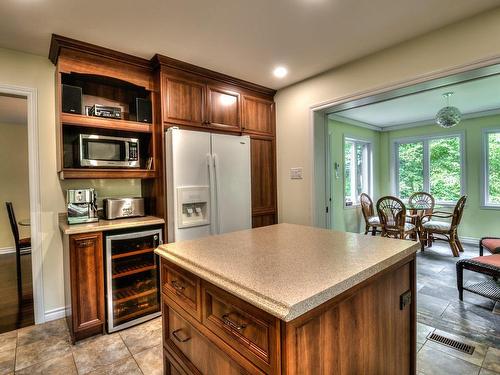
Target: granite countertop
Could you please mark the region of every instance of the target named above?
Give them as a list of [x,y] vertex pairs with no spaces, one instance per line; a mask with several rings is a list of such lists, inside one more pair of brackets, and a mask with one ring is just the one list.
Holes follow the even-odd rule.
[[420,245],[413,241],[399,240],[348,233],[290,224],[276,225],[162,245],[155,252],[162,257],[282,320],[290,321],[338,295],[417,251]]
[[164,224],[164,219],[153,216],[149,216],[108,220],[101,219],[97,222],[90,223],[76,224],[68,225],[66,214],[59,214],[59,227],[62,233],[66,235],[70,235],[84,233],[106,231],[129,228],[161,224]]

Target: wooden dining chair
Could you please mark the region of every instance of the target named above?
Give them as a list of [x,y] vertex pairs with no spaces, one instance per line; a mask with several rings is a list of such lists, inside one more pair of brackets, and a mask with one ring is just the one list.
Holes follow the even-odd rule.
[[402,239],[404,239],[408,236],[416,234],[416,227],[414,224],[406,222],[406,208],[403,202],[398,198],[391,196],[386,196],[379,199],[376,205],[379,218],[382,228],[382,237],[392,237]]
[[31,254],[31,238],[20,238],[19,231],[13,207],[12,202],[6,202],[6,206],[7,210],[12,233],[14,238],[16,251],[16,267],[18,290],[18,302],[21,303],[22,301],[22,277],[21,260],[21,256]]
[[[416,192],[410,196],[408,201],[410,209],[410,215],[407,215],[407,221],[413,224],[417,227],[417,231],[420,238],[423,234],[420,230],[419,221],[423,215],[428,215],[434,213],[435,201],[434,197],[430,194],[426,192]],[[417,209],[414,207],[422,207],[422,209]],[[432,246],[431,242],[428,246]]]
[[365,236],[370,230],[374,237],[378,231],[379,233],[381,228],[380,220],[378,216],[374,211],[373,201],[369,195],[363,192],[360,196],[360,200],[361,208],[365,223]]
[[[458,228],[462,218],[465,204],[467,199],[466,194],[458,200],[452,213],[439,211],[435,211],[434,213],[422,216],[420,223],[421,228],[420,229],[423,234],[420,239],[422,252],[424,249],[425,245],[429,245],[432,241],[439,240],[448,242],[454,256],[459,258],[459,253],[464,251],[458,236]],[[440,219],[447,219],[451,221],[444,221]]]

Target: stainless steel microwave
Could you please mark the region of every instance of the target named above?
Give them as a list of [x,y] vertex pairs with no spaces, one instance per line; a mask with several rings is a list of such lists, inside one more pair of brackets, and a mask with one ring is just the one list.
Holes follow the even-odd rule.
[[129,138],[84,134],[80,134],[78,142],[78,155],[80,166],[85,167],[104,167],[127,168],[140,168],[139,149],[139,139],[135,138]]

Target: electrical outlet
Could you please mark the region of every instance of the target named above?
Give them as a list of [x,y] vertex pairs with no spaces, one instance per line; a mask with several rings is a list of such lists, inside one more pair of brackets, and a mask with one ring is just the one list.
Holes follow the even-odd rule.
[[295,167],[290,169],[290,178],[293,179],[303,179],[303,168],[301,167]]

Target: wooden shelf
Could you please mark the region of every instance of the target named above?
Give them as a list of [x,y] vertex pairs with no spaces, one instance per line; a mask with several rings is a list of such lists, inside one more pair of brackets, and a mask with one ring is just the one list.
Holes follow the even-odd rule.
[[75,168],[64,168],[59,174],[60,179],[98,179],[102,178],[109,179],[118,178],[116,179],[125,178],[134,178],[147,179],[156,177],[156,173],[154,170],[138,169],[97,169]]
[[151,124],[132,121],[112,119],[110,118],[102,118],[98,117],[65,113],[61,113],[61,121],[64,126],[74,126],[94,128],[114,130],[127,131],[131,132],[152,133],[153,129],[153,125]]
[[119,270],[117,273],[113,272],[112,278],[114,279],[123,277],[138,273],[139,273],[151,270],[155,270],[158,266],[155,264],[147,264],[145,265],[139,265],[135,267],[129,267],[127,268],[123,267],[123,270]]
[[160,311],[160,308],[159,303],[148,308],[138,310],[133,312],[126,315],[121,316],[115,319],[114,323],[117,325],[123,321],[125,320],[134,318],[138,316],[143,315],[145,316],[155,312]]
[[[131,294],[121,298],[115,299],[113,300],[113,304],[118,304],[131,300],[136,299],[156,293],[158,290],[157,288],[153,288],[139,293],[133,292]],[[117,291],[114,293],[117,297],[120,293],[120,291]]]
[[117,255],[112,255],[112,259],[117,259],[131,256],[136,255],[153,252],[155,250],[152,248],[147,248],[149,249],[144,249],[132,251],[124,253],[116,254]]

